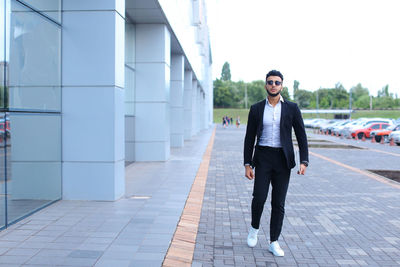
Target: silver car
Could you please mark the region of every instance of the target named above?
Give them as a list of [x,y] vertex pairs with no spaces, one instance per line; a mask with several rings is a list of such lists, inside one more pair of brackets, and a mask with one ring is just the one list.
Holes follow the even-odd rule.
[[389,135],[389,140],[393,139],[394,143],[396,143],[399,147],[400,145],[400,131],[392,131]]

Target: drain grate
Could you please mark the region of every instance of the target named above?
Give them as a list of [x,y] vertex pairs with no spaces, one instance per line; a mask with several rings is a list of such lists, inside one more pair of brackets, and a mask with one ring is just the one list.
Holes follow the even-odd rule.
[[147,196],[133,195],[135,196],[131,196],[128,198],[133,199],[150,199],[151,197],[152,196]]
[[398,182],[400,182],[400,171],[396,170],[367,170],[369,171],[376,174],[380,175],[395,181]]

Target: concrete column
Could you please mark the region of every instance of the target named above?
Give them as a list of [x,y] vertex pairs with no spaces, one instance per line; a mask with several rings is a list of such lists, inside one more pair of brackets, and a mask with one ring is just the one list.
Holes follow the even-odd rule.
[[62,145],[63,167],[62,171],[63,199],[86,200],[116,200],[125,194],[124,141],[124,59],[125,0],[119,0],[104,1],[95,5],[88,5],[85,1],[63,0],[62,75],[63,79],[62,102]]
[[207,100],[208,100],[208,96],[207,93],[204,93],[204,100],[203,98],[204,105],[204,109],[203,113],[204,117],[203,123],[204,121],[204,128],[207,129],[209,125],[209,107],[208,109],[209,104]]
[[171,116],[170,120],[171,124],[171,147],[184,147],[184,106],[183,102],[184,88],[184,55],[171,55],[171,92],[170,96]]
[[190,140],[192,135],[192,100],[193,74],[191,70],[185,70],[184,79],[184,140]]
[[131,162],[135,161],[135,102],[135,69],[135,26],[136,25],[127,23],[125,25],[125,89],[124,87],[125,95],[125,162]]
[[201,103],[200,120],[201,124],[200,129],[203,130],[205,129],[205,105],[204,96],[204,92],[201,92],[201,97],[200,99]]
[[202,96],[202,92],[200,87],[198,87],[197,102],[198,103],[197,106],[197,133],[199,133],[202,128],[201,127],[202,123],[201,122],[201,113],[202,107],[201,102]]
[[197,109],[197,98],[198,86],[198,82],[197,80],[193,80],[192,89],[192,100],[191,98],[192,104],[192,114],[191,112],[192,118],[192,123],[191,136],[192,136],[196,135],[197,131]]
[[166,25],[162,24],[136,24],[136,96],[135,105],[136,109],[135,130],[135,153],[136,161],[164,161],[168,159],[170,155],[170,63],[171,47],[170,49],[171,38],[170,33]]

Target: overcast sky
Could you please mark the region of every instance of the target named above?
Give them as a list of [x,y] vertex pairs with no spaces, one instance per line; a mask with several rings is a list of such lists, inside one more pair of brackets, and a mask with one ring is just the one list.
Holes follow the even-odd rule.
[[272,69],[280,70],[285,78],[284,83],[292,94],[293,80],[299,80],[300,88],[314,91],[320,87],[327,88],[334,87],[337,82],[341,82],[347,90],[359,83],[368,88],[373,95],[388,83],[390,92],[400,94],[400,0],[394,0],[278,0],[206,0],[207,4],[213,62],[213,79],[220,77],[222,66],[227,60],[230,64],[233,81],[243,80],[247,82],[264,79],[266,72]]

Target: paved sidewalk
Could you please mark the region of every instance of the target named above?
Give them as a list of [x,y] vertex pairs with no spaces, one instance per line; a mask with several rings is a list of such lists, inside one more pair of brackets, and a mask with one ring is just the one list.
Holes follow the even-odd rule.
[[[248,228],[250,224],[250,206],[253,183],[245,178],[242,163],[243,140],[245,132],[244,126],[239,129],[232,127],[225,129],[218,126],[210,163],[208,177],[192,267],[204,266],[400,266],[400,190],[389,183],[383,183],[360,173],[315,156],[310,155],[310,165],[305,176],[298,176],[293,169],[287,198],[285,219],[280,243],[285,252],[285,258],[275,257],[267,250],[268,246],[270,206],[270,195],[268,198],[261,223],[258,245],[254,248],[247,247],[246,241]],[[369,149],[310,148],[310,152],[333,159],[337,162],[361,169],[400,169],[400,158],[395,155],[379,153]],[[320,142],[321,136],[309,134],[310,144]],[[389,147],[390,152],[400,155],[400,147]],[[371,144],[380,149],[379,144]]]
[[[248,248],[246,242],[247,232],[250,222],[250,205],[253,182],[244,178],[242,160],[244,128],[229,127],[225,129],[218,126],[212,151],[192,266],[343,266],[347,265],[362,266],[400,266],[400,189],[391,182],[384,183],[354,169],[376,169],[399,170],[400,147],[387,147],[374,144],[364,149],[311,148],[310,166],[305,177],[292,173],[287,200],[285,221],[280,242],[286,254],[283,258],[275,258],[267,250],[269,207],[264,210],[258,245],[254,248]],[[161,266],[175,231],[213,129],[203,132],[185,144],[184,148],[171,150],[171,158],[168,162],[135,163],[126,167],[126,197],[114,202],[74,201],[60,201],[0,232],[0,266],[154,266]],[[309,133],[311,144],[339,142],[353,142]],[[377,148],[385,152],[376,152]]]
[[126,167],[126,197],[114,202],[78,201],[60,201],[40,211],[0,232],[0,266],[102,266],[106,267],[143,266],[161,266],[179,220],[189,192],[213,130],[210,128],[193,137],[191,141],[185,142],[184,148],[171,150],[171,159],[165,162],[138,162]]

